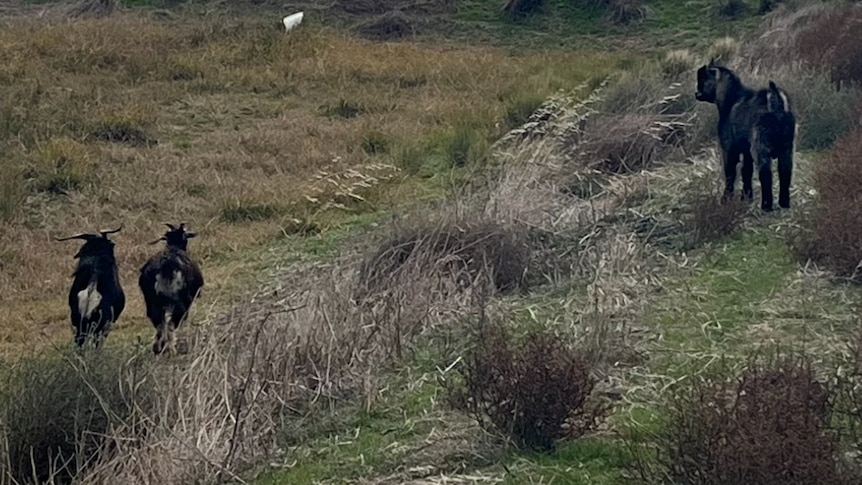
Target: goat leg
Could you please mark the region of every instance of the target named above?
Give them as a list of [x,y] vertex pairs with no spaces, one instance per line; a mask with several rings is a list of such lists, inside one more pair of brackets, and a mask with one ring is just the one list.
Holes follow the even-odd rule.
[[724,151],[724,170],[726,182],[724,195],[722,200],[725,201],[730,199],[733,195],[737,169],[736,166],[738,162],[738,153],[735,151]]
[[762,202],[761,206],[762,210],[768,212],[773,210],[773,196],[772,179],[771,160],[769,156],[764,154],[760,154],[758,162],[759,168],[759,178],[761,186],[762,198]]
[[790,209],[790,188],[792,176],[793,160],[792,151],[789,150],[778,157],[779,192],[779,206],[786,209]]
[[743,160],[741,173],[743,185],[743,189],[742,200],[747,201],[751,201],[753,198],[753,160],[750,150],[743,150],[742,154]]

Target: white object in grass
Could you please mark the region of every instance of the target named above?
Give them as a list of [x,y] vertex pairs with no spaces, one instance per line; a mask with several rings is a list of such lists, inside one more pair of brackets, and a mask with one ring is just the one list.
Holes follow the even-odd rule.
[[300,12],[286,16],[283,20],[283,23],[287,33],[293,29],[301,23],[303,16],[303,12]]

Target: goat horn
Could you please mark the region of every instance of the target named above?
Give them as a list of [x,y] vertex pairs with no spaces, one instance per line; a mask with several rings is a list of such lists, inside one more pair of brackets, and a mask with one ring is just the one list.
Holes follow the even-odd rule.
[[104,237],[109,234],[113,234],[119,232],[123,229],[123,225],[121,225],[117,228],[112,230],[100,230],[101,235]]
[[173,231],[178,229],[173,225],[174,224],[169,223],[163,223],[168,227]]
[[79,234],[67,237],[59,238],[53,238],[58,242],[62,241],[66,241],[74,239],[78,239],[89,240],[99,237],[91,234],[82,233],[80,234]]

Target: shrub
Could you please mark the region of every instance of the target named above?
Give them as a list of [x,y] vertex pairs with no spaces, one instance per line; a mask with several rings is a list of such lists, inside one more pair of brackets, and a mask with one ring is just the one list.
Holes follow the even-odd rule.
[[359,294],[384,290],[397,282],[402,273],[413,270],[425,275],[437,272],[461,277],[461,284],[468,285],[487,269],[494,286],[498,291],[505,292],[519,288],[523,285],[530,254],[525,235],[518,229],[487,223],[478,224],[446,225],[440,228],[421,228],[408,231],[383,243],[377,250],[362,266],[359,277],[360,283]]
[[862,6],[850,4],[836,6],[818,16],[801,30],[796,40],[796,46],[800,54],[811,68],[828,72],[832,81],[839,86],[844,83],[853,85],[862,82]]
[[503,12],[510,17],[518,17],[533,13],[541,10],[543,5],[543,0],[506,0],[503,6]]
[[707,242],[720,240],[736,231],[741,224],[748,209],[748,202],[741,200],[741,194],[738,190],[733,197],[722,201],[723,189],[717,190],[701,191],[694,195],[689,203],[690,211],[688,217],[684,220],[684,224],[692,239],[692,244],[699,244]]
[[613,24],[620,25],[628,25],[643,21],[647,16],[647,10],[640,0],[610,0],[608,7],[608,17]]
[[673,392],[666,407],[665,423],[653,434],[656,456],[651,465],[641,460],[641,477],[650,483],[663,479],[671,483],[739,485],[748,484],[845,484],[856,483],[838,463],[839,438],[830,427],[832,391],[817,379],[808,360],[803,357],[774,357],[764,362],[753,361],[734,379],[726,380],[716,375],[694,380],[688,385]]
[[606,415],[609,407],[592,399],[595,383],[588,360],[578,352],[566,347],[559,337],[546,330],[535,330],[528,333],[521,344],[517,344],[500,324],[482,324],[475,347],[458,369],[463,381],[463,388],[453,390],[451,396],[456,406],[467,411],[486,429],[492,429],[509,437],[519,447],[551,451],[559,440],[578,438],[595,427]]
[[858,120],[860,101],[859,94],[852,90],[836,91],[830,84],[829,80],[822,74],[806,72],[800,72],[784,77],[777,82],[790,94],[799,123],[797,147],[806,150],[819,150],[830,147],[837,139],[851,130]]
[[859,190],[862,179],[862,167],[858,162],[858,155],[862,150],[862,130],[857,130],[838,141],[822,162],[815,165],[813,184],[817,194],[813,209],[803,216],[799,231],[790,241],[792,250],[802,262],[810,260],[833,271],[838,275],[859,279],[858,268],[862,259],[862,212],[856,209],[862,201]]
[[716,11],[719,16],[731,19],[737,18],[747,13],[749,8],[748,7],[744,0],[718,0],[716,6]]
[[684,124],[677,122],[674,117],[648,114],[596,116],[589,119],[585,131],[586,137],[581,144],[581,149],[587,165],[591,169],[606,173],[633,173],[651,168],[655,162],[668,159],[686,142]]
[[136,428],[136,413],[148,411],[153,402],[152,376],[146,377],[145,361],[120,351],[104,348],[97,352],[80,355],[69,351],[56,355],[29,357],[3,370],[0,402],[3,415],[0,427],[4,443],[2,461],[8,468],[8,477],[19,483],[43,482],[53,476],[53,483],[70,483],[78,473],[111,449],[110,438],[113,427]]

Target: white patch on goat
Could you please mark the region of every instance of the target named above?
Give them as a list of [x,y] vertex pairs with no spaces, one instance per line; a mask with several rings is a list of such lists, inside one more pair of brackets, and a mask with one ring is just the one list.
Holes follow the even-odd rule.
[[82,290],[77,294],[78,300],[78,309],[83,319],[89,319],[100,303],[102,298],[101,294],[96,289],[96,283],[92,282],[86,289]]
[[781,98],[783,110],[786,111],[790,111],[790,106],[789,101],[784,91],[779,89],[779,94]]
[[175,297],[183,287],[184,281],[181,271],[175,270],[172,278],[168,279],[163,278],[161,274],[156,275],[155,291],[159,294],[170,297]]

